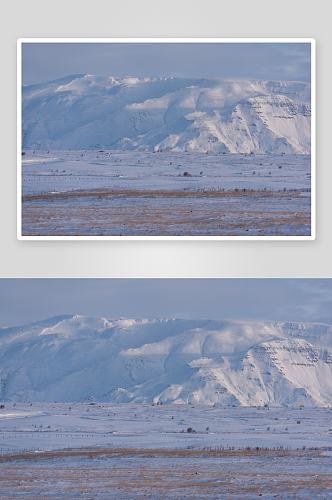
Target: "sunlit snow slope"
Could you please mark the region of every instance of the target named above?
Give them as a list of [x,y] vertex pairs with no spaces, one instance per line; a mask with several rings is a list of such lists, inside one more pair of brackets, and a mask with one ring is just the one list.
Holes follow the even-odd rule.
[[230,321],[198,319],[148,319],[144,320],[124,319],[112,320],[79,316],[61,316],[26,326],[0,330],[0,356],[1,400],[22,402],[39,401],[52,402],[79,401],[145,402],[256,405],[268,404],[281,405],[327,406],[332,404],[332,326],[320,324],[280,323],[264,321]]
[[307,83],[295,82],[242,80],[234,81],[221,79],[161,77],[149,78],[117,78],[87,75],[72,75],[62,79],[39,85],[24,86],[22,90],[22,149],[62,149],[88,150],[93,149],[124,150],[156,150],[245,153],[249,152],[272,153],[310,153],[311,86]]

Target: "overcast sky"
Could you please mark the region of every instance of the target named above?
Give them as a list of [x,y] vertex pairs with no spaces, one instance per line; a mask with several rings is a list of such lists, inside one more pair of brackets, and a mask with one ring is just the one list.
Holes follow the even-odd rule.
[[332,324],[332,279],[56,279],[0,279],[0,326],[17,326],[49,318],[56,315],[73,314],[102,317],[112,319],[121,317],[138,318],[161,317],[227,319],[259,319],[264,320],[318,322]]
[[117,77],[132,76],[140,77],[161,76],[260,79],[268,79],[310,82],[310,43],[144,43],[23,43],[22,48],[22,78],[25,85],[41,83],[75,74],[87,74]]

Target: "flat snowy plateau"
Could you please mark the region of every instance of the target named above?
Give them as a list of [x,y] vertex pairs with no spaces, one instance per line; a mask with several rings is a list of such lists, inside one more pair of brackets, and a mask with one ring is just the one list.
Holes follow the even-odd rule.
[[24,154],[22,168],[22,228],[20,236],[298,236],[311,236],[311,85],[299,82],[257,81],[165,77],[145,78],[117,78],[86,75],[74,75],[48,83],[22,87],[22,146]]

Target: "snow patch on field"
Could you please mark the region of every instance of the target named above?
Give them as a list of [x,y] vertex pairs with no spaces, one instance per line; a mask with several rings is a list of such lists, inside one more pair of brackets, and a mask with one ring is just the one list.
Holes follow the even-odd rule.
[[162,404],[137,404],[85,402],[86,403],[5,403],[5,407],[0,410],[1,429],[0,434],[0,449],[2,453],[32,450],[44,451],[65,448],[76,448],[92,446],[106,446],[130,448],[186,448],[191,445],[198,448],[209,447],[233,447],[237,449],[248,447],[281,447],[295,449],[314,447],[326,449],[332,446],[331,419],[331,408],[276,407],[272,406],[251,407],[211,405]]
[[210,154],[194,153],[103,151],[45,151],[35,151],[26,151],[22,159],[22,194],[49,192],[62,192],[103,188],[112,189],[135,189],[196,190],[200,189],[213,190],[251,189],[284,190],[297,189],[311,191],[311,155],[245,154]]

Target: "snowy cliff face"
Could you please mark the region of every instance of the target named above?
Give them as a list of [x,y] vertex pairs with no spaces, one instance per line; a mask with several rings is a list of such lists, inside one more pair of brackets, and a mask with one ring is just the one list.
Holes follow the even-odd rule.
[[198,319],[152,319],[142,320],[124,319],[114,320],[77,316],[62,316],[23,327],[9,328],[0,331],[0,400],[22,402],[39,401],[50,402],[83,401],[144,402],[256,405],[332,406],[332,326],[320,324],[280,323],[264,321],[229,321]]
[[117,78],[86,75],[74,75],[48,83],[22,87],[22,149],[57,150],[74,149],[143,150],[155,150],[247,153],[252,151],[262,153],[310,153],[310,123],[311,109],[310,104],[311,88],[310,84],[298,82],[256,81],[191,78],[158,77],[154,78]]

